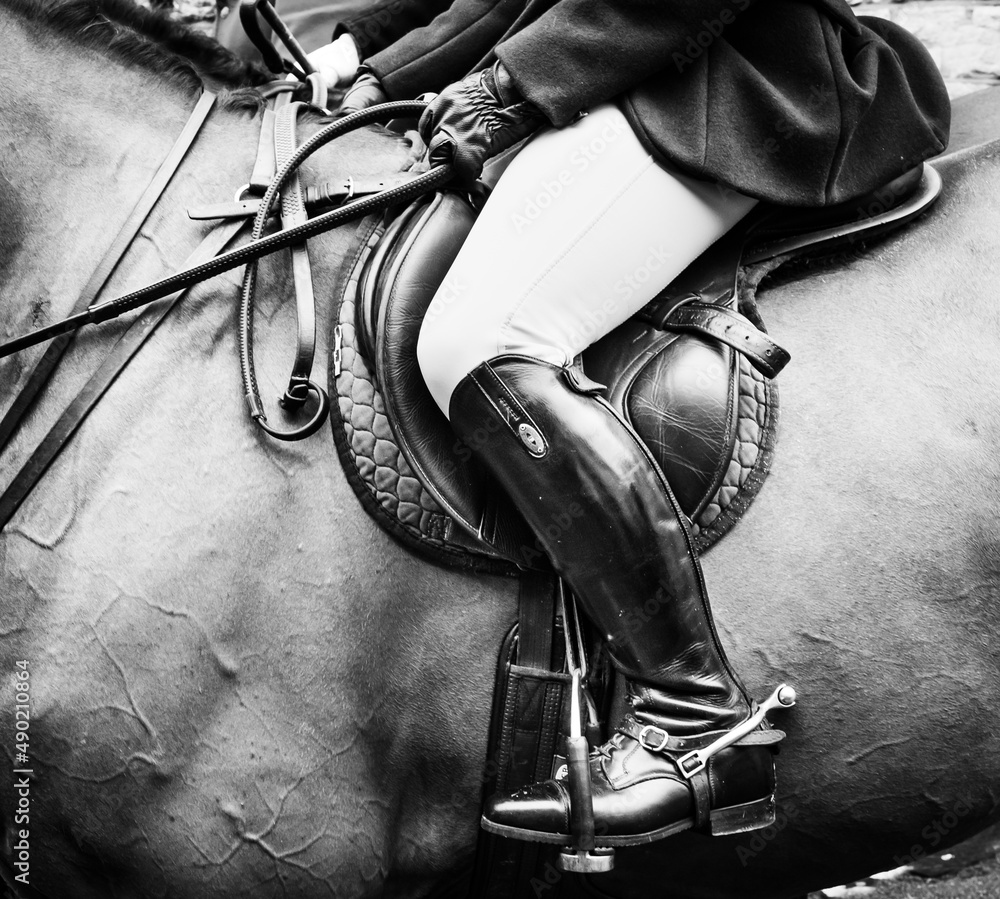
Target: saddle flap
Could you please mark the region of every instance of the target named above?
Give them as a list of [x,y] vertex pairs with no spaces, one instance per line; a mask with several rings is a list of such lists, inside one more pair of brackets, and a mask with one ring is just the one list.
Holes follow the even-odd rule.
[[475,211],[463,197],[454,193],[440,193],[422,208],[411,214],[396,232],[374,286],[377,296],[376,358],[389,424],[412,468],[443,509],[477,541],[483,541],[499,555],[526,566],[545,564],[543,554],[535,548],[535,538],[509,501],[498,489],[491,489],[487,475],[476,462],[470,449],[456,437],[448,422],[429,393],[417,364],[416,347],[421,323],[475,220]]
[[381,292],[382,274],[390,263],[390,259],[398,245],[399,234],[411,223],[419,211],[428,205],[430,197],[425,195],[414,201],[390,222],[382,225],[377,234],[377,243],[364,265],[359,276],[357,294],[357,329],[361,349],[369,359],[376,359],[378,324],[378,308]]
[[582,356],[587,374],[608,385],[605,395],[613,407],[628,421],[649,449],[665,475],[684,513],[691,519],[696,519],[718,490],[730,462],[736,439],[737,404],[739,397],[739,368],[736,355],[727,345],[697,336],[662,331],[638,319],[632,319],[586,350]]

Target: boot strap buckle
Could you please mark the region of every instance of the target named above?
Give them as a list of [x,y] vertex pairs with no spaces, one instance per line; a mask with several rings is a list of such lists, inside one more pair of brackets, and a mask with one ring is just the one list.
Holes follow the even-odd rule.
[[[645,725],[641,730],[639,734],[638,741],[646,750],[654,752],[660,752],[665,749],[669,741],[669,735],[667,731],[654,725]],[[659,737],[659,743],[655,745],[649,742],[648,735],[651,734]]]
[[704,770],[711,755],[703,750],[694,750],[677,759],[675,762],[682,776],[688,781],[697,774]]
[[783,683],[764,701],[748,719],[704,748],[691,751],[676,760],[676,764],[682,776],[689,780],[704,769],[711,757],[724,749],[737,743],[757,728],[764,719],[768,711],[778,708],[787,708],[795,705],[796,697],[794,689]]

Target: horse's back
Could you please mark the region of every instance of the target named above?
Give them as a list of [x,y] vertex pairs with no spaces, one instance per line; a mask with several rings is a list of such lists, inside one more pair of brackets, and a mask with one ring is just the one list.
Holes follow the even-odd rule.
[[949,142],[948,154],[980,146],[1000,133],[1000,90],[993,88],[985,88],[959,98],[952,103],[951,135]]

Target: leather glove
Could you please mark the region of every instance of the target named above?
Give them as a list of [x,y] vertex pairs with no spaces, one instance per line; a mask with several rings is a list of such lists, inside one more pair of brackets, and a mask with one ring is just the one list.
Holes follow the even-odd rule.
[[505,68],[498,61],[492,68],[476,72],[444,89],[422,113],[418,126],[420,133],[429,146],[429,158],[432,165],[452,162],[457,186],[470,190],[481,174],[486,161],[530,134],[547,121],[535,105],[521,97]]
[[337,113],[342,116],[365,109],[378,104],[388,102],[389,98],[386,94],[378,78],[374,73],[362,66],[358,77],[345,95]]

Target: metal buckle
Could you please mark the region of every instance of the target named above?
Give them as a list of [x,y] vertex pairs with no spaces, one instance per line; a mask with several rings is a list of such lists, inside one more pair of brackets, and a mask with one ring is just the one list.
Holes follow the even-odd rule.
[[[640,732],[638,739],[639,743],[646,749],[653,752],[658,752],[662,751],[669,741],[669,736],[668,732],[661,728],[653,725],[645,725]],[[658,745],[651,745],[647,740],[647,733],[656,733],[662,736]]]
[[[694,750],[677,759],[676,763],[682,776],[689,780],[694,776],[704,770],[707,764],[708,756],[703,755],[702,750]],[[693,765],[689,764],[694,761]]]
[[355,180],[353,176],[348,176],[346,185],[347,189],[347,194],[338,205],[342,206],[350,202],[355,197]]
[[334,337],[333,360],[334,376],[338,378],[342,371],[342,326],[338,323],[334,330]]
[[720,751],[738,742],[758,727],[769,710],[794,706],[796,701],[795,689],[783,683],[766,699],[748,719],[707,746],[690,752],[675,761],[683,777],[689,780],[705,768],[709,759]]

